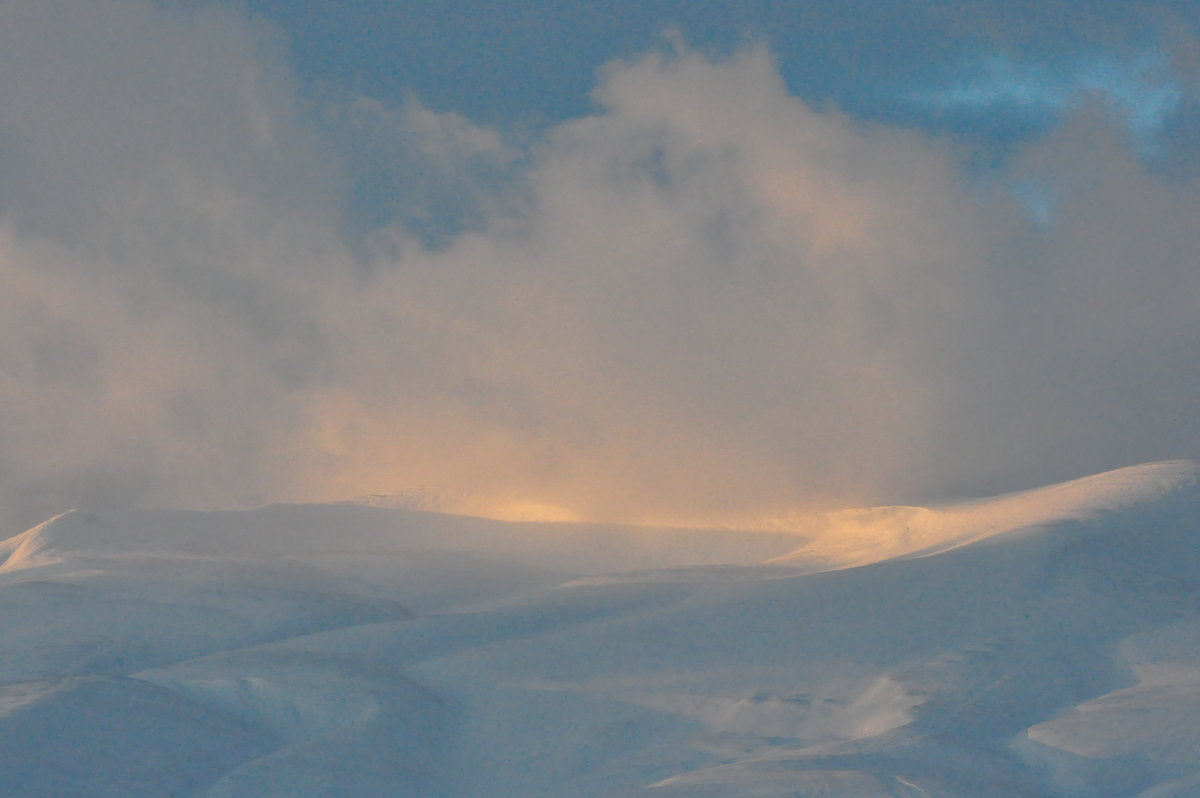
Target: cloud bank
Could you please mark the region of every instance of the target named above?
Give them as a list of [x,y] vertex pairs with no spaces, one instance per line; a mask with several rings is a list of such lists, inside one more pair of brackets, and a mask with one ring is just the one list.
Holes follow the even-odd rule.
[[[75,505],[244,506],[268,501],[327,499],[421,487],[562,508],[580,517],[629,520],[723,518],[817,503],[883,502],[1016,488],[1200,449],[1200,374],[1194,366],[1200,331],[1200,189],[1186,174],[1148,171],[1099,99],[1014,156],[1003,172],[981,182],[950,141],[811,109],[789,94],[768,51],[752,46],[722,60],[678,47],[609,65],[598,78],[595,113],[522,140],[410,102],[403,107],[305,91],[287,65],[286,46],[270,27],[221,4],[178,7],[112,0],[0,0],[0,426],[0,513],[11,529]],[[1009,187],[1035,185],[1050,205],[1039,224]]]

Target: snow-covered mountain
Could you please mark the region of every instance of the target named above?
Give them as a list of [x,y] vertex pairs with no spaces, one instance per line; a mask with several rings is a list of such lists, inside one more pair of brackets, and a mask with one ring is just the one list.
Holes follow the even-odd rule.
[[779,796],[1196,796],[1200,788],[1200,467],[1187,461],[1134,467],[1020,494],[936,507],[889,507],[763,520],[757,530],[663,529],[570,523],[507,522],[394,508],[347,505],[287,505],[242,512],[71,511],[0,544],[0,797],[207,796],[440,796],[765,798]]

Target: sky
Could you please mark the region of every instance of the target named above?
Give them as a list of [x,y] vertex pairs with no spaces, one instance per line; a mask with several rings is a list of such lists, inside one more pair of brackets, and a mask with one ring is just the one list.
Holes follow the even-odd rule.
[[804,506],[927,501],[995,493],[1200,451],[1200,224],[1199,2],[765,2],[335,2],[331,0],[0,0],[0,529],[14,532],[72,506],[240,507],[417,489],[547,509],[548,517],[661,522],[729,522]]

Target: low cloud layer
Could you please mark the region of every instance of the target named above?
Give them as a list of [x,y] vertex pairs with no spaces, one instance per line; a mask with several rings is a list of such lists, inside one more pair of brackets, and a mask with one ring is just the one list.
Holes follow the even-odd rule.
[[[901,501],[1004,490],[1200,450],[1200,377],[1193,361],[1200,334],[1200,189],[1185,175],[1147,171],[1119,132],[1121,125],[1099,99],[983,181],[950,142],[810,109],[788,93],[768,52],[753,47],[718,62],[684,48],[611,65],[598,78],[595,113],[521,142],[453,115],[304,92],[287,68],[285,46],[270,28],[221,5],[175,9],[118,0],[0,0],[0,443],[0,513],[10,530],[75,505],[243,506],[267,501],[329,499],[419,487],[564,508],[582,517],[624,519],[719,518],[813,504]],[[1011,187],[1034,186],[1047,207],[1033,215]]]

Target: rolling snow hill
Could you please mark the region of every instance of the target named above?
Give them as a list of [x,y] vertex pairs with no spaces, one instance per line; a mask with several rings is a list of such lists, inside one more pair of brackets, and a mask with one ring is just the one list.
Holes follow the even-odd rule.
[[1102,796],[1200,796],[1200,468],[1188,461],[1145,465],[1009,496],[934,507],[889,507],[766,519],[757,531],[495,521],[403,509],[348,505],[286,505],[241,512],[71,511],[0,543],[0,796],[12,797],[487,796],[522,798],[793,798],[797,796]]

